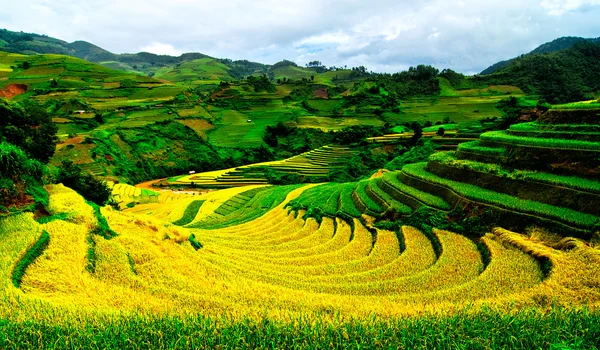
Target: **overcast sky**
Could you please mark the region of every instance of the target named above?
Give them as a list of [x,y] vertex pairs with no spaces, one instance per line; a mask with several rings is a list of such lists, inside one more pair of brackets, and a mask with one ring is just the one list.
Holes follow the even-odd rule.
[[600,37],[600,0],[367,0],[78,0],[31,0],[21,1],[3,0],[0,16],[0,28],[44,34],[68,41],[86,40],[114,53],[148,52],[176,55],[186,52],[199,52],[221,58],[244,59],[272,64],[283,59],[292,60],[301,65],[317,59],[328,66],[364,66],[376,72],[395,72],[420,63],[431,64],[441,69],[450,68],[466,73],[479,72],[495,62],[528,52],[543,43],[564,36]]

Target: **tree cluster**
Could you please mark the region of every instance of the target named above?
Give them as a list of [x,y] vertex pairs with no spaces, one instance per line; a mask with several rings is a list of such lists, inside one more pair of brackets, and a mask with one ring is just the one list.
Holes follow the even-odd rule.
[[600,44],[588,42],[582,42],[573,45],[571,48],[561,51],[542,54],[526,55],[515,60],[506,67],[493,74],[475,77],[473,80],[496,85],[516,85],[526,92],[538,94],[547,101],[551,103],[561,103],[591,99],[591,93],[600,90],[600,72],[597,68],[600,64]]
[[259,77],[252,76],[248,76],[247,79],[248,83],[252,86],[256,93],[257,92],[261,92],[263,91],[268,92],[272,92],[276,91],[275,85],[274,85],[266,75],[263,75]]

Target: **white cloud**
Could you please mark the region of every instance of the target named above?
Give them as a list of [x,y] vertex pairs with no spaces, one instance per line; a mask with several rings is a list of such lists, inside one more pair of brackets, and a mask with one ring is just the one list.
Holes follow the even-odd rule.
[[29,0],[25,2],[7,1],[0,16],[0,27],[46,34],[68,41],[86,40],[115,53],[132,52],[139,50],[175,55],[185,52],[200,52],[217,57],[255,60],[266,63],[274,63],[282,59],[294,60],[301,64],[316,59],[328,65],[365,65],[369,70],[391,72],[422,63],[468,72],[479,71],[496,62],[527,52],[559,35],[555,30],[560,27],[560,35],[600,37],[600,0],[542,0],[534,1],[512,0],[368,0],[254,0],[169,0]]
[[541,6],[551,15],[558,16],[562,15],[567,12],[575,10],[585,6],[595,6],[600,5],[600,0],[541,0]]
[[177,56],[181,55],[182,52],[179,51],[175,49],[172,45],[159,42],[153,42],[148,45],[140,47],[138,51],[144,52],[148,52],[161,55],[166,55]]

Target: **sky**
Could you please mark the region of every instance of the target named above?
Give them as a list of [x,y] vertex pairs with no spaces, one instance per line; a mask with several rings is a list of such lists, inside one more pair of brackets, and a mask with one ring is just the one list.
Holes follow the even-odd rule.
[[495,62],[529,52],[541,44],[563,36],[600,37],[600,0],[367,0],[77,0],[32,0],[22,1],[1,0],[0,28],[44,34],[70,42],[77,40],[88,41],[114,53],[130,53],[144,51],[160,54],[178,55],[185,52],[199,52],[220,58],[242,59],[271,64],[287,58],[301,65],[317,60],[328,66],[364,66],[374,72],[397,72],[419,64],[431,64],[440,69],[448,68],[468,74],[478,73]]

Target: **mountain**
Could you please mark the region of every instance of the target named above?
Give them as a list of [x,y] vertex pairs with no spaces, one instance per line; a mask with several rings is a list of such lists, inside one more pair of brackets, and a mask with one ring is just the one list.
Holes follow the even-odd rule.
[[[531,55],[549,53],[563,50],[567,49],[571,47],[576,43],[587,42],[600,43],[600,38],[592,38],[588,39],[579,37],[562,37],[549,42],[545,43],[541,45],[527,54],[525,55]],[[479,74],[485,75],[494,73],[506,67],[520,57],[518,57],[498,62],[487,68]]]
[[57,54],[73,56],[106,66],[110,68],[152,76],[158,71],[166,67],[173,68],[182,63],[207,58],[211,59],[226,65],[231,69],[230,75],[235,79],[239,79],[244,76],[258,73],[263,74],[267,73],[268,65],[243,60],[237,61],[213,58],[201,53],[185,53],[179,56],[159,55],[146,52],[142,52],[131,54],[115,54],[86,41],[75,41],[71,43],[44,35],[32,33],[16,32],[4,29],[0,31],[0,51],[30,55],[35,54]]
[[491,74],[475,76],[473,80],[483,84],[496,85],[512,85],[517,86],[530,95],[536,95],[551,103],[562,103],[594,99],[595,94],[600,90],[600,72],[598,68],[600,64],[600,43],[594,43],[598,40],[582,40],[574,43],[567,49],[552,52],[552,47],[547,46],[538,48],[541,53],[525,55],[512,60],[505,66]]

